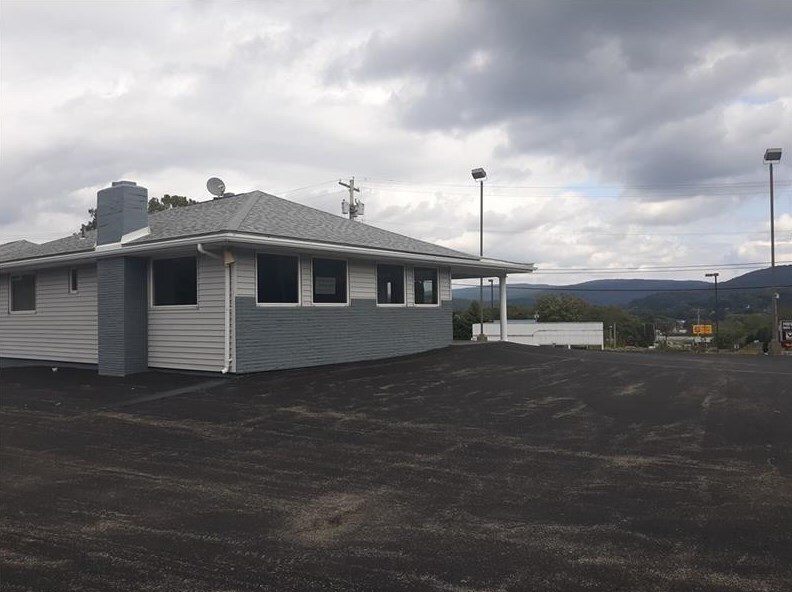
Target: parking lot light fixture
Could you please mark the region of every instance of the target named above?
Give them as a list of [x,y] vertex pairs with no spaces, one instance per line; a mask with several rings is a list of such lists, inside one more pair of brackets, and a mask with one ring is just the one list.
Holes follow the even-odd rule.
[[774,209],[774,165],[780,163],[782,152],[782,148],[769,148],[765,150],[764,159],[764,163],[769,165],[770,203],[770,227],[771,235],[770,239],[771,247],[771,279],[773,286],[773,291],[771,305],[771,314],[772,318],[770,350],[771,355],[778,355],[782,352],[779,338],[778,299],[778,291],[776,286],[775,257]]
[[[487,176],[486,171],[482,168],[474,168],[471,172],[473,179],[479,182],[480,188],[480,258],[483,258],[483,183]],[[480,305],[480,333],[477,338],[478,341],[487,341],[483,326],[484,320],[483,274],[480,277],[480,297],[479,301]]]

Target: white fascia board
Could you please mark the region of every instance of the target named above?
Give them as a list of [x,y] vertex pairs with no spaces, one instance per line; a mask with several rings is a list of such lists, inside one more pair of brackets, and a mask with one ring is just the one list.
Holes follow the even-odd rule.
[[534,264],[514,263],[492,259],[466,258],[395,251],[365,247],[360,247],[241,233],[228,232],[212,235],[194,236],[139,244],[118,242],[97,246],[94,251],[57,255],[0,263],[0,270],[24,267],[38,267],[81,260],[136,254],[201,244],[236,244],[256,246],[269,246],[341,254],[371,259],[390,259],[411,262],[429,263],[468,269],[476,273],[484,272],[503,273],[528,273],[535,269]]
[[81,251],[83,252],[70,253],[59,255],[55,255],[2,262],[0,262],[0,271],[23,268],[38,268],[53,267],[62,264],[70,264],[76,262],[96,261],[96,255],[94,251]]

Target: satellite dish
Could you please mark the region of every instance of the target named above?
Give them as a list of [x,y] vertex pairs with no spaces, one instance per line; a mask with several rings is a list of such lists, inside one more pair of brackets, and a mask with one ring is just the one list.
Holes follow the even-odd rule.
[[208,191],[212,194],[218,197],[222,196],[225,191],[225,184],[221,179],[216,177],[212,177],[207,181],[206,186]]

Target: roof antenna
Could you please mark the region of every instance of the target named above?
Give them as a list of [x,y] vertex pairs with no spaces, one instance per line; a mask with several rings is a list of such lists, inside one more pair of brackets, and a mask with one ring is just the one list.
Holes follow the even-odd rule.
[[225,193],[225,184],[220,178],[216,177],[211,177],[206,184],[207,190],[216,197],[213,199],[220,199],[224,197]]

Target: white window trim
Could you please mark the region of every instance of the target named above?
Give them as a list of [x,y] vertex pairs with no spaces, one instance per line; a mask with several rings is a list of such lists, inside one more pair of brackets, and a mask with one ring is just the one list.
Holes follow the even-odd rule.
[[[37,314],[38,294],[38,274],[34,272],[27,273],[23,272],[22,273],[10,274],[8,278],[8,313],[12,315],[33,315]],[[13,310],[13,297],[12,278],[15,276],[22,276],[24,275],[32,275],[34,278],[34,306],[33,310]]]
[[[436,308],[441,306],[442,300],[440,294],[440,276],[439,267],[420,265],[415,265],[412,269],[413,293],[413,306],[423,308]],[[436,281],[435,290],[437,298],[437,303],[419,303],[415,302],[415,290],[414,286],[415,280],[415,271],[417,268],[426,269],[434,269],[436,273]]]
[[[254,262],[255,303],[258,308],[297,308],[302,306],[302,300],[303,296],[302,291],[302,256],[298,254],[293,255],[268,251],[254,251]],[[297,294],[298,298],[296,303],[279,303],[259,302],[258,295],[258,255],[260,254],[293,257],[297,258]]]
[[[68,283],[68,294],[79,294],[79,287],[80,281],[79,276],[80,276],[79,272],[79,268],[75,267],[71,267],[68,271],[67,281]],[[72,289],[72,274],[77,272],[77,289]]]
[[154,304],[154,289],[153,266],[155,260],[165,260],[186,258],[192,255],[183,255],[179,256],[160,256],[149,259],[148,272],[149,310],[176,311],[185,311],[198,310],[200,307],[200,294],[201,266],[199,257],[195,256],[196,264],[196,304],[180,305],[158,305]]
[[[384,263],[377,261],[374,266],[375,284],[375,298],[376,306],[384,308],[403,308],[407,307],[407,265],[396,263]],[[403,284],[403,289],[404,303],[380,303],[378,299],[379,293],[379,289],[378,266],[380,265],[397,266],[402,268]]]
[[[351,306],[350,264],[348,259],[329,256],[325,257],[314,257],[312,256],[310,260],[311,283],[310,287],[311,291],[312,306],[317,307],[325,307],[334,308],[347,307]],[[345,263],[346,273],[346,302],[330,303],[319,303],[315,302],[314,285],[314,274],[313,265],[315,259],[342,261]]]

